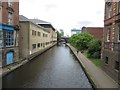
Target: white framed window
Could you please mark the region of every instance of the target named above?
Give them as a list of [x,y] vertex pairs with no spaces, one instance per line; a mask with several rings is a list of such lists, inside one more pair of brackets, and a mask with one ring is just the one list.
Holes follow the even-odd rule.
[[107,30],[107,42],[111,41],[110,40],[110,33],[111,31],[109,27]]
[[6,47],[13,47],[14,45],[14,31],[6,31]]
[[110,18],[112,13],[112,3],[111,2],[107,2],[107,18]]
[[13,25],[13,13],[9,12],[8,13],[8,23],[9,25]]
[[8,7],[12,7],[13,5],[13,0],[8,0]]

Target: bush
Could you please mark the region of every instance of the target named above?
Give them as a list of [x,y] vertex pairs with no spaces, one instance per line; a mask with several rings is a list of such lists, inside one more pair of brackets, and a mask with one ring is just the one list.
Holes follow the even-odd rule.
[[95,40],[93,39],[88,45],[88,56],[91,57],[89,56],[96,58],[100,58],[101,46],[101,41]]
[[93,38],[94,37],[90,34],[86,32],[83,32],[77,35],[73,35],[70,39],[70,41],[71,45],[72,45],[78,49],[84,51],[82,50],[86,50],[88,48],[88,44]]

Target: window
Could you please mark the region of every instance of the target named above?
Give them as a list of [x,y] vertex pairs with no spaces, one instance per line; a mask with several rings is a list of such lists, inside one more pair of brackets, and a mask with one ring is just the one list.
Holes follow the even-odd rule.
[[111,6],[112,3],[111,2],[107,2],[107,11],[106,9],[108,18],[110,18],[112,13],[112,4]]
[[119,71],[119,62],[117,61],[115,61],[115,69]]
[[14,32],[12,31],[6,31],[6,47],[9,47],[14,46]]
[[120,25],[118,28],[118,40],[120,43]]
[[43,37],[45,37],[45,34],[43,32]]
[[32,44],[32,49],[35,49],[36,48],[36,44]]
[[110,31],[111,33],[110,27],[107,31],[107,41],[110,41]]
[[8,24],[11,25],[13,24],[13,14],[10,12],[8,12]]
[[35,36],[36,36],[36,31],[32,30],[32,35]]
[[38,43],[37,47],[39,48],[40,47],[40,43]]
[[105,58],[105,63],[108,64],[108,57]]
[[119,9],[118,7],[119,12],[118,10],[119,14],[120,12],[120,0],[118,3],[119,5],[118,4]]
[[13,5],[13,1],[12,0],[8,0],[8,7],[12,7]]
[[41,34],[42,33],[38,32],[38,36],[41,36]]
[[4,46],[3,45],[3,33],[4,32],[0,31],[0,47]]

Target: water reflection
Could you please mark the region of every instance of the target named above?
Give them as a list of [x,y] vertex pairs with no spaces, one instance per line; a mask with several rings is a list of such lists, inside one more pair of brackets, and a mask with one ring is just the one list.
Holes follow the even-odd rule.
[[72,52],[70,51],[69,47],[68,47],[64,44],[60,44],[56,46],[48,50],[48,51],[37,57],[33,60],[20,68],[11,73],[3,78],[3,87],[14,88],[50,88],[91,88],[91,84],[89,82],[80,65],[77,60],[74,56]]

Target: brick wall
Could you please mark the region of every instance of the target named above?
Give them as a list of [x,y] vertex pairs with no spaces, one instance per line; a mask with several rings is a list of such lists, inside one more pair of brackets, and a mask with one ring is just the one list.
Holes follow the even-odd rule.
[[84,27],[83,29],[82,27],[82,32],[88,32],[93,35],[94,38],[100,40],[102,40],[103,34],[103,28],[101,27]]

